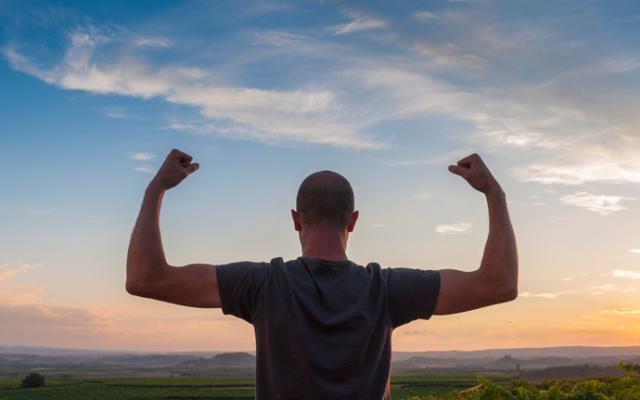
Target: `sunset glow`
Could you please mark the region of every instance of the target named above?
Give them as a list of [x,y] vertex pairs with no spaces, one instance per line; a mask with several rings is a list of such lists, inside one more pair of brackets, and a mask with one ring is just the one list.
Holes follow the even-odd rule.
[[0,209],[0,344],[131,350],[255,350],[252,326],[217,310],[191,309],[129,296],[124,290],[127,243],[147,184],[169,150],[176,147],[194,156],[201,169],[165,197],[162,215],[163,242],[169,262],[178,265],[196,262],[267,261],[275,257],[296,258],[301,250],[290,217],[299,183],[312,171],[333,169],[351,180],[360,217],[347,249],[351,260],[363,265],[375,261],[386,267],[475,269],[480,261],[488,227],[484,198],[447,170],[447,165],[472,152],[480,153],[506,192],[520,256],[520,289],[517,301],[468,313],[412,322],[394,332],[393,349],[405,351],[582,345],[605,346],[640,344],[640,57],[640,5],[636,3],[493,2],[480,0],[395,3],[205,2],[111,2],[98,6],[94,2],[46,3],[1,2],[0,8],[0,159],[2,190]]

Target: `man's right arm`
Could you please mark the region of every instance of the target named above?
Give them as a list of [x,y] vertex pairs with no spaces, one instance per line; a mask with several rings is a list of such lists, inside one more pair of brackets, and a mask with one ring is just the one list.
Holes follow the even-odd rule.
[[131,237],[127,258],[126,291],[133,295],[192,307],[211,308],[221,307],[216,267],[208,264],[192,264],[182,267],[175,267],[167,263],[162,244],[159,219],[162,200],[165,192],[178,184],[190,174],[196,171],[200,165],[191,162],[191,156],[173,149],[168,155],[154,178],[146,189],[142,206]]
[[470,272],[451,269],[440,270],[440,289],[434,314],[439,315],[458,313],[513,300],[517,297],[518,275],[518,262],[515,235],[509,218],[505,195],[502,189],[482,160],[477,154],[473,154],[448,167],[451,172],[463,177],[471,186],[485,194],[487,200],[489,215],[489,232],[480,266],[477,270]]

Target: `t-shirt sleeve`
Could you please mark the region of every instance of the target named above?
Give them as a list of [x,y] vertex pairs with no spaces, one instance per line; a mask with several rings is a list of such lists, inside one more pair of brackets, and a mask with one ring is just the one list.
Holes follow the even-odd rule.
[[388,276],[389,304],[391,316],[391,321],[394,328],[405,324],[419,318],[425,319],[429,319],[435,310],[440,288],[440,275],[438,271],[432,270],[425,270],[414,268],[389,268]]
[[270,264],[263,262],[249,262],[245,261],[226,264],[216,266],[216,270],[218,286],[223,314],[230,314],[241,318],[250,323],[254,321],[255,313],[260,303],[265,283],[269,273]]

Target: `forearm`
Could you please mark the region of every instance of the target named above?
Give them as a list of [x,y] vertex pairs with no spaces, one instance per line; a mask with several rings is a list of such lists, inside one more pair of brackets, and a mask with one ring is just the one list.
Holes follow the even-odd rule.
[[127,258],[127,289],[131,291],[138,291],[149,286],[167,264],[162,245],[159,221],[162,200],[165,190],[152,181],[146,189],[141,209],[131,237]]
[[489,216],[489,232],[479,271],[484,275],[491,284],[496,286],[496,291],[508,297],[513,297],[517,294],[518,266],[517,252],[515,235],[509,217],[505,194],[499,186],[486,194]]

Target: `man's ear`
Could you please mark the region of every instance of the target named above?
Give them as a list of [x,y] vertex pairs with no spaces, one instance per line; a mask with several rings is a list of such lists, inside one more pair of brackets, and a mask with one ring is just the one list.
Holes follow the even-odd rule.
[[347,227],[348,232],[353,232],[357,220],[359,215],[359,213],[358,211],[354,211],[351,216],[350,219],[349,223]]
[[298,232],[302,230],[302,223],[301,218],[299,213],[292,209],[291,208],[291,213],[294,225],[294,227],[295,231],[299,231]]

